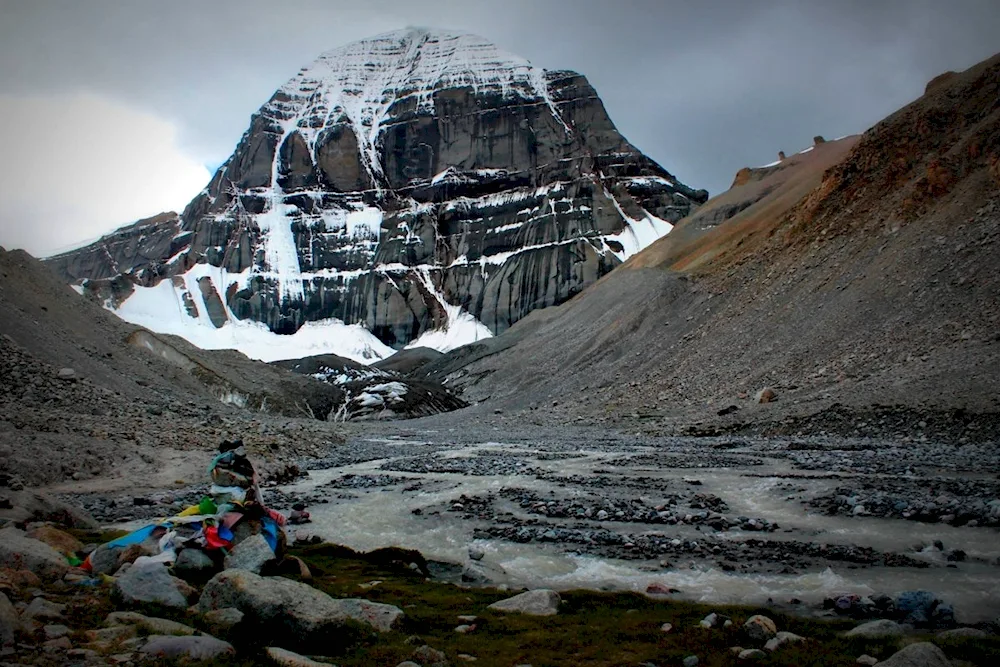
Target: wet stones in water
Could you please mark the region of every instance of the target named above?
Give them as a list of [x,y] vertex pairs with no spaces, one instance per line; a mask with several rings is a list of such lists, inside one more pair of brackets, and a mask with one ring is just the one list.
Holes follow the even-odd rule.
[[325,487],[349,489],[368,489],[392,486],[412,481],[416,478],[384,474],[378,475],[362,475],[346,474],[323,485]]
[[787,572],[790,567],[803,568],[818,566],[828,562],[845,562],[863,566],[908,567],[928,568],[928,563],[899,554],[878,551],[872,548],[846,545],[824,545],[794,541],[771,541],[752,539],[737,542],[726,540],[694,540],[651,534],[621,534],[605,529],[591,530],[540,525],[492,525],[484,528],[476,528],[472,535],[477,539],[502,539],[520,543],[552,541],[577,545],[575,551],[596,555],[627,560],[650,559],[663,555],[712,557],[722,562],[741,563],[741,572]]
[[[500,490],[499,497],[516,502],[525,512],[555,519],[567,519],[585,522],[621,522],[666,525],[684,524],[698,526],[704,525],[718,531],[740,528],[747,531],[766,532],[776,531],[779,525],[760,518],[730,518],[708,508],[727,508],[726,503],[713,494],[695,494],[691,501],[692,509],[688,511],[674,506],[681,500],[681,496],[670,496],[665,503],[653,506],[640,499],[618,499],[602,497],[564,499],[546,498],[525,489],[505,488]],[[520,525],[526,523],[509,513],[496,511],[493,496],[467,496],[463,494],[447,511],[461,512],[466,519],[476,518],[493,522]],[[542,541],[560,541],[545,530]],[[524,538],[517,541],[526,542],[532,539]]]
[[458,473],[471,476],[484,476],[526,474],[533,474],[537,472],[525,460],[501,453],[482,452],[476,457],[445,458],[434,456],[407,457],[392,460],[382,465],[382,470],[428,473]]
[[[971,527],[1000,525],[1000,483],[988,480],[932,479],[880,480],[878,489],[861,489],[849,487],[839,487],[831,493],[809,500],[809,506],[824,513],[851,516],[860,514],[927,522],[940,522]],[[857,507],[864,507],[864,512],[858,512]]]

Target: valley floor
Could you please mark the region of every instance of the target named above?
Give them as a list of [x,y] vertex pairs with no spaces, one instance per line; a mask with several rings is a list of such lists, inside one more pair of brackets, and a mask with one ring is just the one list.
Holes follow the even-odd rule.
[[[990,621],[1000,615],[1000,477],[1000,452],[992,441],[944,444],[932,439],[825,436],[744,436],[683,437],[625,433],[600,427],[547,427],[509,421],[460,422],[442,417],[393,423],[348,424],[348,442],[332,446],[325,456],[303,462],[310,472],[293,483],[268,489],[270,505],[287,512],[294,501],[308,504],[314,523],[296,528],[300,537],[310,536],[364,550],[393,545],[421,550],[441,580],[484,585],[646,591],[672,599],[718,603],[772,604],[799,615],[831,615],[822,603],[846,595],[874,597],[912,589],[929,589],[953,607],[960,622]],[[204,489],[196,484],[134,497],[134,491],[66,496],[108,524],[136,525],[194,502]]]

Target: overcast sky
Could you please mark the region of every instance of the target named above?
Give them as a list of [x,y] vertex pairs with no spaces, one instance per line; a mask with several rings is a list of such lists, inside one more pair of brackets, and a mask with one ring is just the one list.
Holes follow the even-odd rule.
[[944,71],[964,69],[1000,51],[1000,4],[999,0],[734,1],[606,0],[289,0],[284,2],[249,0],[0,0],[0,245],[44,255],[80,244],[127,222],[165,210],[180,210],[207,182],[212,171],[230,155],[254,111],[283,83],[321,52],[367,36],[416,24],[474,32],[546,69],[573,69],[586,75],[600,94],[613,120],[626,138],[690,186],[707,188],[713,195],[727,188],[739,167],[771,162],[780,148],[790,153],[807,147],[816,133],[830,138],[862,131],[921,94],[928,79]]

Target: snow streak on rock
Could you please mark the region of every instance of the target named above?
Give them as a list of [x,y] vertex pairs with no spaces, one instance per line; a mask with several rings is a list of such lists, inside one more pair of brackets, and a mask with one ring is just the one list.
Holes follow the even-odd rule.
[[[276,116],[298,120],[296,127],[313,152],[320,130],[345,119],[350,123],[359,141],[362,160],[376,186],[380,188],[382,169],[379,153],[379,137],[391,106],[405,97],[415,97],[418,112],[433,112],[433,93],[440,89],[471,87],[476,94],[491,92],[506,97],[517,96],[529,101],[543,101],[562,122],[548,91],[543,70],[533,67],[527,60],[506,52],[478,36],[413,28],[383,34],[323,53],[313,64],[303,69],[280,89],[286,99],[272,102]],[[322,124],[303,122],[309,118],[323,118]]]

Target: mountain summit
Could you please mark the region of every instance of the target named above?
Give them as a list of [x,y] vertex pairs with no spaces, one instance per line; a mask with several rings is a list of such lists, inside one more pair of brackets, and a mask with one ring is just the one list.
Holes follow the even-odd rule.
[[266,331],[297,336],[295,357],[325,351],[368,360],[408,344],[446,349],[500,332],[535,309],[561,303],[663,235],[708,196],[686,186],[626,141],[611,122],[596,92],[581,74],[544,71],[476,36],[428,29],[407,29],[362,40],[325,53],[282,86],[256,114],[232,156],[180,215],[163,214],[121,229],[91,245],[50,259],[50,266],[131,321],[211,347],[237,347],[259,358],[276,356]]

